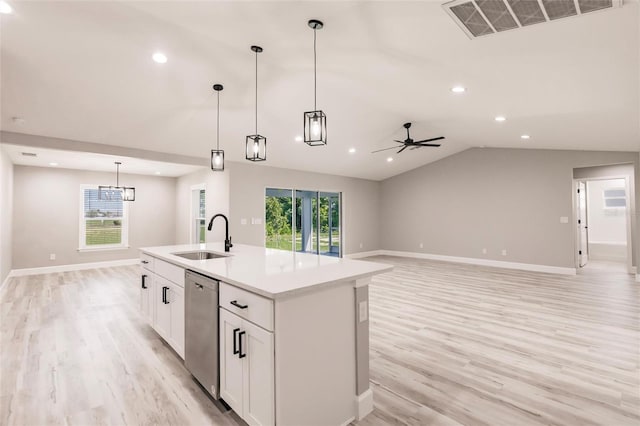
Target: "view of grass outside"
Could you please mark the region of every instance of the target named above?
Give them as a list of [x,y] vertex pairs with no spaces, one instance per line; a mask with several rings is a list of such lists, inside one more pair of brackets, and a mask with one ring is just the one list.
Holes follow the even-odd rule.
[[86,220],[86,245],[89,246],[97,245],[118,244],[122,243],[122,224],[121,220],[103,220],[100,219],[96,220]]

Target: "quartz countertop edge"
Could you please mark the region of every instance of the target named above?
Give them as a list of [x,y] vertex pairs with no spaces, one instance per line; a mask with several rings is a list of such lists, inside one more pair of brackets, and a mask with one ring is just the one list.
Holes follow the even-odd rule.
[[[359,280],[390,271],[394,267],[382,263],[287,251],[235,243],[230,252],[224,253],[224,243],[204,243],[140,248],[141,252],[172,264],[230,284],[270,299],[279,299],[336,285],[349,281]],[[203,260],[190,260],[175,255],[179,253],[200,250],[212,252],[226,257]]]

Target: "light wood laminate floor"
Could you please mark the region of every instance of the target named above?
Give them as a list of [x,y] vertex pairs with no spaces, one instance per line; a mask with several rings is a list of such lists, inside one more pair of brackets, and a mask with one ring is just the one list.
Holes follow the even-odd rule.
[[[640,425],[640,324],[640,285],[625,274],[598,270],[572,277],[514,271],[395,257],[377,257],[369,259],[394,264],[395,271],[374,278],[370,291],[371,345],[371,375],[375,409],[361,424],[518,425],[554,424],[575,425]],[[88,424],[111,424],[242,425],[237,416],[212,403],[192,379],[177,356],[142,319],[138,312],[139,269],[133,266],[13,278],[0,291],[0,425]]]

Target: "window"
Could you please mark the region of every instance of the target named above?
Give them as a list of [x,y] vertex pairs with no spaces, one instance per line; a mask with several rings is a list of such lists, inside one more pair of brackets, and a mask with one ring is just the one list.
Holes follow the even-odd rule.
[[206,191],[203,183],[199,185],[195,185],[191,187],[192,200],[191,200],[190,233],[190,240],[192,244],[205,243],[206,241]]
[[604,200],[604,207],[607,209],[624,209],[626,206],[626,192],[624,187],[620,188],[609,188],[603,190]]
[[80,219],[79,248],[82,250],[116,248],[123,248],[128,247],[128,223],[127,204],[122,201],[122,191],[117,191],[116,196],[109,200],[100,200],[97,185],[82,185],[80,193]]

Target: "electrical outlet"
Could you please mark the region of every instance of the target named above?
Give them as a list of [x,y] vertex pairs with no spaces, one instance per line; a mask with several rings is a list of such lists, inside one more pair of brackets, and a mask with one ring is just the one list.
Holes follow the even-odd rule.
[[560,222],[561,224],[565,224],[569,223],[569,218],[567,216],[564,216],[560,217]]
[[501,253],[503,257],[504,256],[507,256],[507,250],[505,249],[503,249]]
[[359,248],[363,248],[363,243],[361,242],[360,241]]
[[56,255],[55,253],[51,253],[49,257],[50,260],[52,261],[56,260]]
[[487,254],[487,248],[482,248],[482,254]]
[[419,244],[419,248],[422,248],[420,249],[424,248],[424,244],[422,242]]

